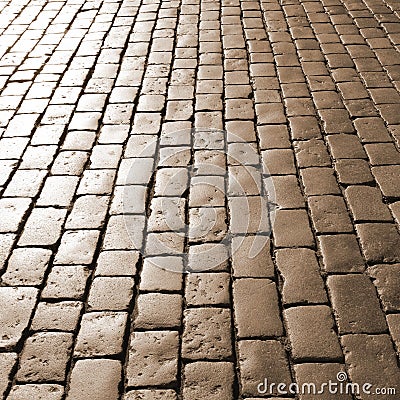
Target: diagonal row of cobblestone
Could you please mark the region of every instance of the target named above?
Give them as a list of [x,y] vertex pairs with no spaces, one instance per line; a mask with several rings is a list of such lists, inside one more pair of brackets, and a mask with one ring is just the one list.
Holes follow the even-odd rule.
[[[247,0],[72,0],[47,2],[38,0],[0,2],[0,304],[0,397],[6,400],[44,399],[49,400],[227,399],[295,398],[287,389],[289,385],[338,381],[400,391],[399,348],[400,197],[399,42],[399,6],[394,0]],[[356,396],[326,392],[320,395],[299,394],[296,398],[374,399],[377,395],[363,392]],[[393,400],[397,396],[388,392],[378,397]]]

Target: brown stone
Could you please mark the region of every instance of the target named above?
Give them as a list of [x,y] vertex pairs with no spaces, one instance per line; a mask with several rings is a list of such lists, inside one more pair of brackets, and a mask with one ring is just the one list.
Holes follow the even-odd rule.
[[119,396],[118,386],[121,379],[121,373],[122,367],[120,361],[108,359],[86,359],[77,361],[72,370],[71,379],[68,393],[66,399],[71,400],[86,400],[90,398],[94,400],[117,400]]
[[150,386],[157,386],[169,384],[176,382],[178,370],[178,364],[179,338],[178,332],[172,331],[148,331],[144,332],[135,332],[132,334],[129,348],[129,354],[128,363],[126,371],[127,383],[130,386],[137,386],[141,387]]
[[328,287],[340,334],[353,333],[367,333],[374,334],[386,332],[386,322],[379,303],[374,286],[367,276],[356,274],[329,276],[327,282]]
[[336,361],[342,359],[342,353],[336,333],[334,331],[334,322],[332,317],[330,307],[321,305],[313,306],[302,306],[290,308],[284,311],[284,316],[287,323],[288,334],[291,345],[293,359],[297,362],[305,362],[310,360],[317,361]]
[[233,297],[236,327],[239,338],[270,337],[277,337],[283,335],[283,329],[281,321],[277,293],[277,289],[275,283],[267,279],[244,278],[235,280],[233,284]]
[[327,302],[327,298],[323,280],[320,274],[318,262],[314,251],[310,249],[281,249],[276,252],[276,263],[283,279],[282,298],[283,304],[302,304],[306,303],[313,304],[323,303]]
[[338,235],[322,235],[318,236],[318,240],[324,268],[326,272],[331,273],[358,272],[364,272],[364,262],[356,236],[352,234],[340,234]]
[[229,309],[217,308],[195,308],[184,310],[184,329],[182,341],[182,357],[186,359],[197,360],[205,359],[210,360],[224,360],[229,358],[232,354],[231,335],[231,314]]
[[[258,389],[259,385],[265,382],[266,378],[268,382],[279,383],[283,383],[287,385],[291,384],[291,378],[289,370],[287,355],[283,346],[278,340],[243,340],[238,343],[239,353],[239,362],[241,386],[241,394],[247,397],[252,396],[254,397],[260,395]],[[271,394],[276,395],[276,386]]]

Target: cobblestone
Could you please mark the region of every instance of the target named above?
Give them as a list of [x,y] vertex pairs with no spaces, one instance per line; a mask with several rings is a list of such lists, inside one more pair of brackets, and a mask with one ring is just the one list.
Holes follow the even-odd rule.
[[383,333],[386,329],[386,325],[383,313],[381,311],[379,302],[375,295],[375,289],[369,278],[364,275],[347,274],[343,276],[329,276],[327,282],[327,286],[330,292],[331,299],[336,316],[338,328],[341,334],[350,333]]
[[66,333],[40,332],[33,335],[26,340],[20,361],[20,367],[17,374],[18,381],[23,382],[43,382],[56,381],[60,382],[64,381],[66,365],[69,359],[72,346],[72,333]]
[[223,360],[228,358],[232,355],[231,342],[231,325],[229,309],[215,308],[195,308],[185,310],[184,317],[184,330],[182,348],[182,356],[187,359],[194,360],[200,360],[204,359],[211,360]]
[[[257,389],[258,385],[266,379],[270,382],[281,382],[288,385],[291,381],[289,369],[287,361],[287,357],[284,349],[280,342],[275,340],[268,340],[264,341],[258,340],[245,340],[239,342],[239,358],[241,377],[242,393],[246,396],[256,396],[260,394]],[[274,392],[276,395],[276,388]]]
[[0,200],[0,208],[2,216],[2,219],[0,223],[0,232],[4,233],[13,232],[17,232],[18,228],[21,223],[23,218],[31,204],[31,200],[22,198],[4,198]]
[[127,368],[127,374],[128,386],[152,386],[169,384],[176,382],[178,369],[178,364],[177,360],[179,343],[178,338],[178,332],[170,331],[150,331],[146,332],[137,332],[132,336],[129,351],[129,360]]
[[122,344],[127,318],[127,313],[95,312],[83,314],[80,328],[74,350],[74,355],[80,358],[116,355],[120,354],[122,350]]
[[72,370],[70,387],[66,398],[80,400],[90,397],[97,400],[105,399],[116,400],[118,397],[118,387],[121,377],[121,365],[119,361],[107,359],[87,359],[83,360],[78,360]]
[[233,285],[233,296],[235,304],[235,313],[238,335],[239,338],[269,337],[275,337],[282,336],[283,332],[279,311],[278,300],[275,284],[271,280],[247,278],[248,279],[237,279]]
[[299,249],[282,249],[277,251],[275,256],[278,269],[284,281],[282,291],[282,300],[284,304],[301,304],[308,303],[312,304],[325,303],[327,298],[324,288],[324,283],[319,273],[319,265],[315,253],[310,249]]
[[288,325],[288,333],[291,344],[292,352],[292,357],[298,362],[303,362],[311,359],[323,361],[325,360],[336,361],[342,359],[342,353],[337,336],[333,330],[334,324],[330,308],[326,306],[312,305],[314,306],[301,306],[292,308],[285,310],[284,315]]
[[[395,368],[396,358],[392,344],[388,335],[372,335],[360,334],[358,335],[345,335],[342,340],[346,361],[349,366],[349,372],[351,379],[355,381],[365,379],[373,385],[379,385],[378,381],[384,381],[386,386],[387,385],[396,387],[399,377],[399,370]],[[363,361],[368,359],[369,361],[367,364]]]
[[[0,299],[3,306],[0,318],[0,397],[9,400],[158,400],[291,398],[278,392],[262,393],[256,387],[264,382],[303,383],[329,381],[341,371],[348,373],[348,381],[398,388],[399,314],[400,135],[399,8],[394,0],[249,1],[227,0],[105,1],[65,0],[54,2],[20,0],[0,3]],[[350,399],[347,395],[324,394],[321,398]],[[301,394],[300,400],[314,399],[313,394]]]

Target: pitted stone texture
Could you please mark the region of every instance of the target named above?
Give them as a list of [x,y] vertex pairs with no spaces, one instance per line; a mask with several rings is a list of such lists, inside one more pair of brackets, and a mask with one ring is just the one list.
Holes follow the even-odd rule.
[[63,234],[59,248],[54,261],[55,264],[83,264],[87,265],[92,263],[94,252],[95,252],[100,231],[95,230],[79,230],[77,231],[67,231]]
[[134,280],[130,277],[96,277],[93,281],[90,290],[88,300],[88,309],[92,311],[97,310],[123,311],[128,309],[133,295]]
[[[316,394],[322,387],[321,385],[330,381],[334,383],[339,383],[336,378],[338,373],[345,371],[345,367],[343,364],[333,363],[306,363],[295,365],[294,368],[296,376],[296,381],[300,388],[305,384],[310,383],[315,384],[316,390],[314,393],[311,386],[311,392],[307,392],[307,387],[305,386],[305,392],[299,395],[301,400],[311,400],[315,399],[315,396],[328,400],[351,400],[352,396],[344,391],[341,394],[338,389],[337,393],[329,393],[329,389],[323,395]],[[349,383],[347,379],[344,383],[344,384]]]
[[301,176],[303,183],[305,192],[307,196],[318,195],[339,194],[340,192],[333,170],[331,168],[323,167],[313,167],[311,168],[306,168],[301,170]]
[[[281,343],[275,340],[243,340],[238,342],[239,354],[239,363],[242,391],[242,395],[248,397],[261,395],[258,391],[258,385],[267,379],[270,382],[277,382],[289,385],[291,381],[287,355]],[[273,392],[276,396],[276,387]]]
[[154,233],[149,233],[147,236],[147,241],[145,247],[145,252],[146,256],[157,256],[161,255],[182,254],[184,249],[184,237],[182,233],[178,232],[158,232]]
[[118,173],[116,183],[118,185],[148,185],[154,171],[154,160],[151,158],[123,158],[118,170]]
[[113,182],[115,176],[115,172],[111,170],[86,170],[84,173],[77,190],[77,195],[84,194],[90,194],[94,195],[111,194]]
[[2,282],[8,285],[22,286],[23,285],[30,285],[34,286],[39,285],[43,282],[44,277],[51,254],[52,254],[50,250],[37,248],[16,248],[13,252],[8,262],[8,266],[6,271],[3,275],[1,279]]
[[234,368],[232,363],[222,362],[196,362],[185,365],[184,370],[183,395],[183,399],[186,400],[205,398],[212,400],[229,400],[233,398]]
[[185,200],[181,198],[165,197],[155,197],[151,203],[151,213],[148,222],[148,231],[152,232],[165,231],[174,231],[183,230],[185,226]]
[[163,196],[181,197],[182,195],[188,187],[188,170],[185,168],[163,168],[158,170],[156,175],[155,192],[155,196],[165,197]]
[[320,251],[322,256],[323,266],[326,272],[331,273],[354,272],[363,272],[365,268],[364,265],[364,260],[362,256],[356,236],[352,234],[341,234],[337,235],[322,235],[318,236]]
[[85,400],[89,399],[96,400],[117,400],[119,396],[118,386],[121,379],[121,374],[122,366],[120,361],[107,359],[88,359],[84,360],[78,360],[74,366],[72,371],[69,389],[66,399],[71,400]]
[[314,196],[309,199],[309,204],[311,211],[312,220],[316,230],[320,233],[334,233],[351,232],[354,230],[346,208],[344,200],[338,196],[326,196]]
[[400,235],[394,224],[384,223],[365,223],[361,224],[356,224],[356,230],[360,239],[362,251],[367,261],[372,263],[387,262],[400,262]]
[[198,245],[193,245],[189,247],[189,253],[188,264],[189,270],[194,272],[199,271],[207,271],[209,270],[214,272],[219,271],[226,271],[228,267],[227,262],[229,257],[227,248],[224,244],[214,243],[208,243],[204,244]]
[[273,227],[273,232],[275,239],[275,245],[278,247],[309,247],[314,245],[314,240],[306,210],[301,209],[299,210],[277,210],[275,221]]
[[186,282],[186,289],[185,298],[188,305],[228,305],[230,301],[230,292],[229,294],[230,281],[229,274],[225,273],[209,273],[203,272],[201,273],[191,273],[187,275]]
[[88,153],[83,151],[61,151],[57,157],[51,169],[51,173],[57,175],[55,174],[63,175],[61,174],[70,175],[76,175],[78,176],[82,174],[84,166],[86,162],[88,157]]
[[60,385],[52,384],[25,384],[21,385],[14,385],[6,400],[29,400],[33,399],[38,400],[62,400],[64,393],[64,387]]
[[399,191],[400,183],[400,165],[390,165],[388,166],[381,166],[372,168],[372,172],[382,192],[385,197],[400,197],[400,189]]
[[55,298],[78,300],[83,298],[86,287],[87,279],[89,278],[90,272],[86,267],[77,265],[79,266],[54,266],[49,275],[44,289],[41,296],[46,299]]
[[25,198],[2,198],[0,201],[0,210],[2,217],[0,223],[0,232],[4,233],[11,232],[16,232],[21,222],[31,203],[31,199]]
[[305,203],[303,194],[302,194],[299,186],[297,177],[294,175],[286,175],[282,176],[273,176],[271,180],[275,193],[274,203],[276,203],[279,208],[284,209],[296,209],[305,207]]
[[346,185],[353,184],[365,184],[373,182],[374,179],[372,175],[367,161],[360,159],[340,159],[335,162],[335,168],[338,176],[339,182]]
[[236,234],[261,233],[270,233],[270,226],[268,218],[269,211],[266,199],[260,196],[249,196],[247,197],[233,197],[228,200],[231,219],[230,229],[231,233]]
[[224,151],[214,150],[196,150],[194,156],[194,170],[197,175],[207,175],[205,176],[214,175],[225,175],[225,169],[226,157]]
[[145,224],[144,216],[140,215],[114,215],[116,216],[111,216],[108,222],[106,232],[104,239],[103,248],[107,250],[137,250],[142,248],[144,224]]
[[140,289],[142,291],[172,291],[170,292],[179,291],[182,289],[183,278],[182,273],[184,270],[183,261],[181,257],[165,256],[167,257],[152,257],[144,259],[143,269],[141,274]]
[[176,382],[178,369],[178,363],[179,337],[178,332],[172,331],[150,331],[146,332],[134,332],[131,338],[129,349],[129,359],[126,372],[127,382],[128,386],[136,387],[166,385]]
[[52,330],[63,331],[75,331],[78,324],[78,322],[83,305],[81,302],[73,301],[61,301],[56,303],[39,302],[32,322],[31,329],[34,331]]
[[229,309],[217,308],[195,308],[184,310],[184,331],[182,341],[182,356],[187,359],[196,360],[206,359],[211,360],[222,360],[227,359],[232,355],[231,340],[231,315]]
[[1,332],[0,348],[8,350],[13,348],[18,344],[22,337],[24,331],[27,327],[35,306],[38,290],[30,287],[0,287],[0,302],[3,306],[3,310],[0,316],[0,322]]
[[[68,207],[71,203],[74,196],[75,191],[78,184],[79,178],[74,176],[49,176],[46,180],[41,192],[39,199],[37,201],[37,205],[42,206],[51,206]],[[54,191],[55,186],[58,190]]]
[[75,346],[74,355],[80,358],[116,355],[122,352],[123,341],[128,314],[120,312],[119,313],[107,312],[94,312],[84,314],[81,321],[81,325]]
[[9,381],[11,377],[11,373],[17,361],[17,353],[1,353],[0,356],[0,396],[3,396],[8,387]]
[[19,197],[35,197],[38,193],[44,179],[46,175],[47,171],[43,170],[18,170],[14,175],[12,180],[9,184],[4,192],[4,196]]
[[397,351],[398,355],[400,352],[400,314],[390,314],[386,316],[389,329],[390,333],[393,340],[395,344]]
[[31,213],[29,217],[19,241],[20,246],[34,245],[43,246],[55,244],[59,239],[61,232],[61,228],[64,222],[66,215],[66,210],[53,208],[47,207],[49,208],[35,208]]
[[100,228],[103,224],[105,220],[109,200],[109,196],[97,196],[90,195],[79,197],[74,204],[66,223],[66,229],[93,229]]
[[197,208],[191,208],[189,211],[189,240],[194,243],[219,241],[223,240],[227,233],[226,218],[226,212],[224,207],[216,207],[212,208],[206,207],[201,207]]
[[102,276],[134,276],[136,272],[136,265],[138,261],[139,257],[139,253],[132,251],[127,251],[117,250],[115,251],[102,251],[98,257],[95,275]]
[[223,207],[225,204],[225,183],[223,177],[215,176],[206,177],[196,176],[191,179],[191,183],[189,201],[189,207],[206,207],[208,206],[213,207]]
[[392,218],[391,214],[387,206],[383,202],[382,195],[378,188],[366,186],[355,186],[349,186],[344,192],[355,222],[366,221],[384,221],[391,222]]
[[298,141],[294,142],[294,146],[295,154],[298,164],[300,168],[315,167],[326,167],[331,165],[330,157],[323,141],[318,139],[311,139],[307,141]]
[[229,167],[229,179],[228,194],[231,196],[242,196],[259,195],[262,193],[261,182],[261,171],[256,168],[251,166],[246,166],[241,165],[237,166],[233,166]]
[[252,143],[242,142],[244,143],[230,143],[228,146],[228,165],[258,165],[260,161],[259,155],[258,155],[256,146]]
[[191,162],[191,149],[187,147],[162,147],[160,150],[160,156],[159,167],[184,167],[188,166]]
[[20,361],[20,367],[17,374],[17,378],[19,382],[33,382],[64,381],[66,372],[66,368],[72,348],[73,341],[73,337],[71,333],[51,332],[41,332],[33,335],[26,340]]

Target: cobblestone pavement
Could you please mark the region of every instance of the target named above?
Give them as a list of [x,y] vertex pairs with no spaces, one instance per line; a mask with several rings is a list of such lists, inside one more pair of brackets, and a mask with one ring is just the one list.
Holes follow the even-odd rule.
[[[400,4],[398,0],[69,0],[1,0],[0,5],[0,303],[0,397],[9,400],[215,400],[275,398],[324,399],[398,399],[400,395],[399,351],[400,347],[400,94]],[[283,394],[285,384],[344,382],[346,376],[351,383],[372,384],[371,394]],[[375,390],[397,388],[397,394],[374,395]]]

